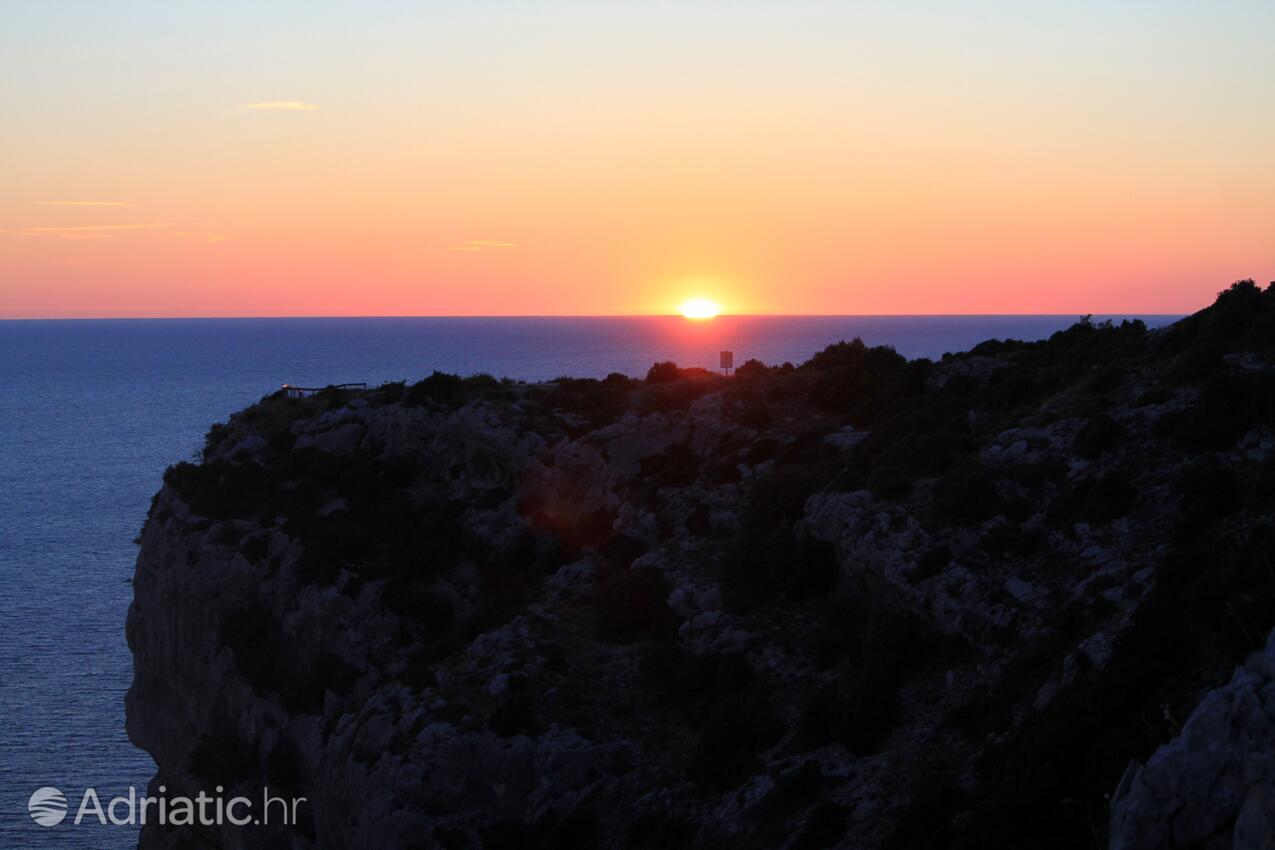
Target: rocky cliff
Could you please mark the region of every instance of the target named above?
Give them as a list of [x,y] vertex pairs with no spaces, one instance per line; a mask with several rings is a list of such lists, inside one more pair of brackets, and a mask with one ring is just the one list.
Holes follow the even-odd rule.
[[127,630],[137,672],[127,701],[129,736],[154,756],[168,793],[270,789],[309,799],[296,827],[144,829],[142,848],[867,847],[1213,847],[1256,846],[1272,818],[1272,649],[1232,675],[1275,625],[1275,348],[1275,290],[1241,282],[1209,308],[1163,331],[1082,322],[1042,343],[990,342],[931,364],[853,342],[833,345],[802,366],[747,364],[733,379],[658,363],[647,377],[528,384],[435,374],[414,385],[264,400],[211,430],[202,462],[170,468],[144,527]]

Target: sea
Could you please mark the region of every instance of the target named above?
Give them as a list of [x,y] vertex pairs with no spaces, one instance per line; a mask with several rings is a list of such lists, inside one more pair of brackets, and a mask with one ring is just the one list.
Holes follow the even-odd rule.
[[[136,847],[137,826],[72,821],[88,788],[102,801],[144,790],[155,766],[125,735],[123,698],[133,672],[124,632],[139,529],[166,466],[196,457],[209,426],[287,384],[318,387],[345,382],[415,381],[437,370],[539,381],[561,376],[602,377],[614,372],[641,377],[656,360],[717,369],[720,351],[731,350],[737,365],[752,357],[769,364],[800,363],[830,343],[859,336],[867,343],[891,345],[906,356],[936,358],[991,338],[1040,339],[1077,321],[1074,315],[954,316],[723,317],[699,322],[676,317],[167,319],[0,321],[0,692],[0,848],[88,848],[114,850]],[[39,826],[27,811],[31,795],[45,787],[62,790],[69,807],[67,818],[55,826]],[[1139,316],[1150,326],[1162,326],[1177,316]]]

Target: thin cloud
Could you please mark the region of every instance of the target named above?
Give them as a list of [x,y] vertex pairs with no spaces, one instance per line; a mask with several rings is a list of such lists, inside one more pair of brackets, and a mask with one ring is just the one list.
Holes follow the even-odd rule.
[[175,231],[169,234],[171,237],[191,239],[199,241],[205,244],[214,244],[226,241],[229,237],[225,234],[213,232],[183,231]]
[[95,225],[64,226],[58,227],[31,227],[25,228],[20,232],[25,235],[36,236],[51,236],[70,239],[80,239],[101,238],[124,232],[168,227],[169,225],[154,223],[132,223],[130,224]]
[[451,250],[455,251],[470,252],[475,252],[490,249],[507,249],[516,247],[516,243],[500,241],[486,240],[469,240],[452,246]]
[[259,102],[243,105],[241,109],[247,111],[316,111],[320,108],[315,104],[302,101],[286,100],[288,101],[269,101]]
[[47,201],[35,202],[34,205],[39,206],[68,207],[132,207],[137,205],[127,201],[101,200],[56,200],[54,201]]

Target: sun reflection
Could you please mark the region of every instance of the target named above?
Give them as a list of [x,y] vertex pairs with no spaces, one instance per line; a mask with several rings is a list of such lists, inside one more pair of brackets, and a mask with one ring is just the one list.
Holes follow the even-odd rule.
[[696,297],[685,301],[679,308],[681,313],[685,318],[699,320],[715,318],[720,312],[719,305],[711,299]]

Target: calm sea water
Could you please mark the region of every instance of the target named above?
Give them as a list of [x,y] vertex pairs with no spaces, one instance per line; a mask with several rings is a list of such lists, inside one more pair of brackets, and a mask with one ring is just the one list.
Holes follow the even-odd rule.
[[[1075,316],[970,316],[962,317],[727,317],[697,324],[677,318],[624,318],[129,320],[0,322],[0,714],[0,847],[123,849],[135,845],[136,832],[126,827],[83,825],[36,826],[27,815],[27,799],[41,785],[59,787],[75,807],[87,786],[106,798],[145,786],[154,768],[147,755],[131,747],[124,732],[123,697],[131,679],[131,659],[123,635],[138,530],[166,465],[195,456],[208,426],[287,383],[310,386],[353,381],[416,380],[434,369],[542,380],[565,374],[600,377],[614,371],[639,376],[657,359],[713,368],[722,347],[769,363],[800,362],[830,342],[861,335],[869,344],[891,344],[906,356],[937,356],[992,338],[1039,339],[1074,322]],[[1165,324],[1175,317],[1142,317],[1151,325]]]

